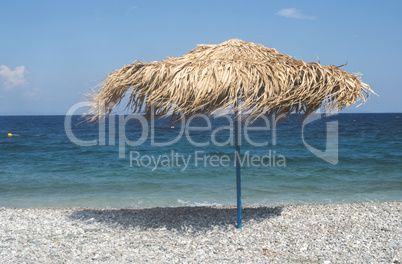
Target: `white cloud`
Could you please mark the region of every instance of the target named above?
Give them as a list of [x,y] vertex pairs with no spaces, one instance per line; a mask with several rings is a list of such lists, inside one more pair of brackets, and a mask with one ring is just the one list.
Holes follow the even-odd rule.
[[287,8],[279,10],[276,14],[282,16],[290,18],[301,19],[308,19],[312,20],[316,18],[317,17],[312,16],[308,16],[302,13],[302,11],[298,9],[294,8]]
[[3,65],[0,65],[0,78],[4,86],[5,90],[9,90],[13,88],[23,86],[27,83],[24,76],[24,73],[26,73],[25,66],[17,66],[14,71],[10,70],[7,66]]
[[37,94],[41,92],[41,90],[37,88],[32,88],[34,89],[31,89],[23,93],[23,97],[24,96],[31,99],[37,99]]
[[129,15],[127,14],[131,13],[131,11],[134,11],[132,10],[139,8],[136,6],[130,6],[132,7],[128,8],[125,14],[125,15]]

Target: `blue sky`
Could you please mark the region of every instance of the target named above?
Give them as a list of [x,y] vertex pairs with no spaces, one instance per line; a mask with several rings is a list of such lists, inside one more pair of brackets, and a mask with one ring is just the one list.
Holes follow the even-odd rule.
[[108,73],[138,59],[147,62],[164,59],[169,56],[181,56],[200,44],[217,44],[232,38],[237,38],[275,48],[280,52],[308,62],[320,60],[323,65],[341,65],[348,61],[348,65],[344,69],[353,73],[362,72],[364,82],[369,84],[380,95],[371,97],[368,103],[357,108],[350,106],[350,111],[371,112],[402,112],[402,83],[401,79],[402,71],[402,1],[209,1],[2,1],[0,12],[0,115],[65,114],[71,106],[85,99],[85,94],[89,93]]

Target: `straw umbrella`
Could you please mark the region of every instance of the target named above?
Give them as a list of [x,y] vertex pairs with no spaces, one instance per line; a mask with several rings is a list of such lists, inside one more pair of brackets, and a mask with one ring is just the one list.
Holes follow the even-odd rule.
[[247,117],[253,121],[262,116],[301,114],[304,118],[320,109],[331,111],[344,108],[361,99],[365,102],[372,91],[368,85],[362,82],[360,74],[352,75],[336,66],[323,66],[315,62],[308,63],[280,53],[275,49],[237,39],[232,39],[217,45],[201,45],[181,57],[176,58],[170,57],[165,60],[146,63],[139,61],[125,66],[109,74],[101,84],[101,89],[93,94],[90,99],[93,103],[90,113],[92,121],[108,116],[125,95],[129,96],[128,108],[135,114],[153,110],[156,116],[171,115],[171,123],[199,113],[209,115],[217,111],[233,107],[236,119],[235,128],[238,229],[241,228],[241,197],[239,131],[241,123],[240,112],[247,112]]

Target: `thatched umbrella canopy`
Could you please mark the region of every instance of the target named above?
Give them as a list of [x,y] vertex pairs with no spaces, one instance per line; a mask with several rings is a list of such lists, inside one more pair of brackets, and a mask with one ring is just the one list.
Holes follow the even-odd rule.
[[153,105],[156,116],[170,114],[173,122],[184,116],[190,116],[196,113],[211,114],[215,111],[229,108],[238,102],[238,111],[247,112],[250,117],[255,119],[262,115],[297,114],[302,113],[305,117],[321,108],[327,110],[343,109],[361,99],[365,101],[372,91],[369,86],[361,81],[360,75],[352,75],[336,66],[323,66],[314,62],[308,63],[280,53],[275,49],[237,39],[232,39],[217,45],[201,45],[183,56],[176,58],[170,57],[166,60],[147,63],[139,61],[114,71],[108,75],[102,83],[100,91],[94,94],[90,100],[94,103],[90,113],[94,115],[93,120],[109,115],[114,107],[120,103],[122,98],[128,93],[130,99],[127,106],[133,113],[139,113],[150,110]]
[[[109,74],[101,85],[101,89],[92,96],[93,106],[89,113],[94,114],[91,119],[97,120],[109,115],[115,106],[119,104],[127,92],[130,99],[127,106],[135,115],[144,111],[149,114],[152,110],[156,116],[171,115],[172,123],[184,117],[200,113],[209,115],[218,110],[234,107],[236,117],[243,112],[247,112],[247,117],[254,120],[263,115],[284,115],[288,116],[292,113],[301,114],[305,117],[319,109],[331,111],[337,109],[343,109],[361,99],[365,101],[372,91],[368,85],[362,82],[359,75],[353,75],[335,66],[323,66],[315,62],[308,63],[280,53],[274,49],[236,39],[232,39],[217,45],[201,45],[182,57],[148,63],[138,62],[128,65]],[[235,123],[236,167],[238,226],[241,229],[241,207],[240,154],[238,126],[240,122],[238,117]]]

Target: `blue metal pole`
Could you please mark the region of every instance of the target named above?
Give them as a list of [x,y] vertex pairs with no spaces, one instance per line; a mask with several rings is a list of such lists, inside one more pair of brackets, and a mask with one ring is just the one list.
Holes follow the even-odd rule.
[[239,115],[238,117],[237,102],[235,105],[235,120],[234,124],[235,130],[235,149],[236,169],[236,176],[237,196],[237,215],[238,229],[241,229],[241,176],[240,155],[240,145],[239,147],[240,139],[240,135],[239,131],[240,125]]

